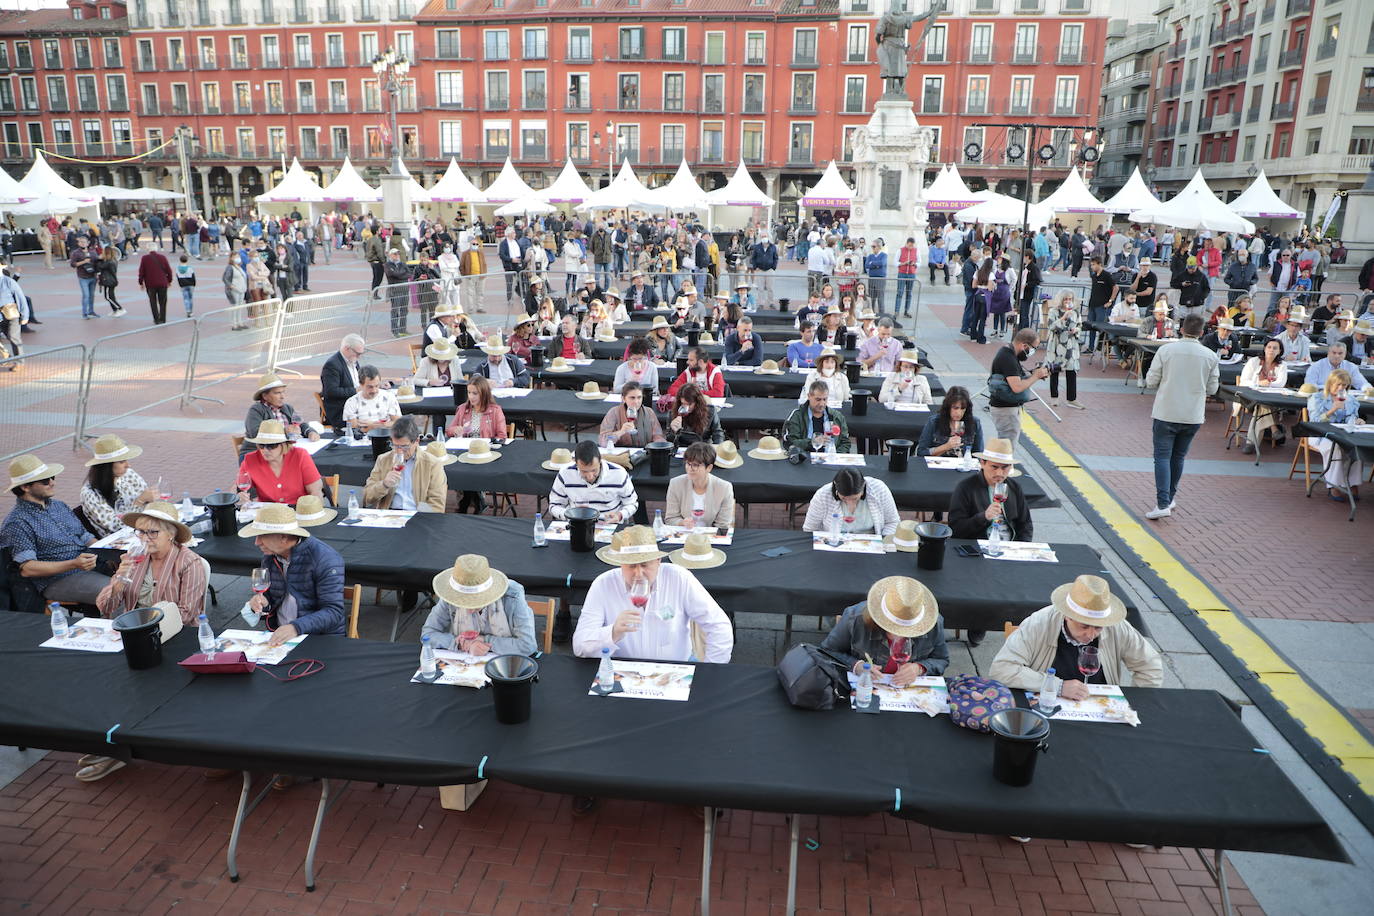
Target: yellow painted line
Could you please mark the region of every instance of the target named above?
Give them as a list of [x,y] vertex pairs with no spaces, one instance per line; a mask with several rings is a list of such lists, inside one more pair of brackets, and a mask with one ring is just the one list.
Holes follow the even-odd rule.
[[1208,584],[1191,571],[1109,491],[1087,472],[1044,426],[1030,416],[1023,417],[1023,435],[1027,436],[1116,533],[1194,612],[1230,651],[1234,653],[1306,731],[1352,776],[1366,793],[1374,795],[1374,745],[1346,714],[1320,693],[1275,650],[1273,646],[1243,620]]

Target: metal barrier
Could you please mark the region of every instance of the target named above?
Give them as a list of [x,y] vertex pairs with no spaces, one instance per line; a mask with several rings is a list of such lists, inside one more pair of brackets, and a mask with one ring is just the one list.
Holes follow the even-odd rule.
[[222,401],[202,393],[219,384],[249,375],[260,375],[272,368],[271,355],[283,318],[280,299],[272,298],[253,303],[244,303],[202,313],[194,319],[198,324],[197,345],[193,363],[187,371],[182,407],[197,400]]
[[78,437],[87,437],[89,429],[111,423],[147,409],[174,401],[185,402],[188,378],[194,369],[199,325],[197,320],[185,318],[100,338],[90,346],[81,401]]
[[4,431],[4,440],[0,447],[0,462],[7,462],[17,456],[70,438],[74,450],[80,441],[81,408],[87,365],[87,347],[82,343],[38,351],[28,350],[21,356],[0,360],[0,426]]
[[[280,368],[304,361],[325,357],[339,349],[339,339],[353,327],[365,336],[374,298],[367,289],[292,296],[281,306],[268,360],[269,367]],[[385,293],[385,287],[379,287],[378,292]]]

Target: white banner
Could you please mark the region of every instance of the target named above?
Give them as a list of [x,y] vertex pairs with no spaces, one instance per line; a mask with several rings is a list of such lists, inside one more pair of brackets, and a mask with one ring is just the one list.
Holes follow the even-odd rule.
[[1323,218],[1317,233],[1319,237],[1324,237],[1330,224],[1339,210],[1343,197],[1338,191],[1333,198]]

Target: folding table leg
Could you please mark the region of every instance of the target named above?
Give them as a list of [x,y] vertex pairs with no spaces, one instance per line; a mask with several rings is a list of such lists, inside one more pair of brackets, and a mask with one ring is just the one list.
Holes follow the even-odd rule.
[[315,886],[314,863],[318,842],[325,816],[329,810],[341,795],[342,791],[331,799],[330,794],[330,781],[326,778],[321,780],[321,796],[314,823],[305,861],[306,887],[307,892],[314,892]]
[[236,860],[237,845],[243,823],[247,816],[252,812],[271,790],[272,780],[270,776],[264,787],[250,803],[249,798],[252,779],[251,772],[244,770],[243,775],[243,785],[227,851],[227,866],[230,882],[237,882],[239,878]]
[[1215,849],[1214,856],[1215,876],[1220,895],[1221,909],[1222,916],[1231,916],[1231,910],[1224,859],[1224,851],[1220,849]]
[[796,893],[799,835],[799,814],[791,814],[788,885],[786,909],[786,916],[795,916],[796,908]]
[[712,867],[712,851],[715,828],[715,811],[714,807],[706,806],[704,812],[701,905],[701,916],[709,916],[710,910],[710,887]]

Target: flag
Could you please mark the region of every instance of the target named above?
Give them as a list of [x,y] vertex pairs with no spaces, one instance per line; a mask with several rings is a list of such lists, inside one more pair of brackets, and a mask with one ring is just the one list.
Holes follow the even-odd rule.
[[1332,200],[1323,218],[1317,233],[1318,237],[1324,237],[1329,226],[1339,210],[1342,199],[1342,194],[1338,192],[1333,195]]

